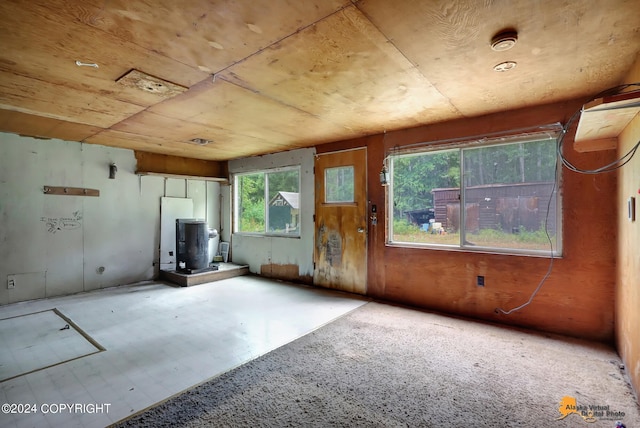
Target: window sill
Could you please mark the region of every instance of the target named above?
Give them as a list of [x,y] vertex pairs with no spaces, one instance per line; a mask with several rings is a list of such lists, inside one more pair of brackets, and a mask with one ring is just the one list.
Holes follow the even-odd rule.
[[384,247],[395,248],[399,248],[423,250],[428,250],[470,253],[510,256],[562,259],[562,254],[555,252],[552,255],[549,250],[529,251],[505,248],[471,247],[464,247],[444,245],[411,243],[390,242],[386,242]]
[[231,235],[236,236],[248,237],[263,238],[283,238],[296,239],[300,239],[301,237],[300,235],[280,234],[255,233],[247,232],[235,232]]

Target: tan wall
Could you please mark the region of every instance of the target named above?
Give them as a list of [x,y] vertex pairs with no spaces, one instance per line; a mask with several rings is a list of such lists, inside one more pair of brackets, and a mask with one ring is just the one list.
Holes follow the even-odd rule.
[[[616,299],[616,337],[618,350],[625,364],[627,373],[631,379],[639,404],[640,386],[640,153],[636,153],[632,161],[619,171],[619,185],[616,202],[620,210],[618,217],[619,236]],[[640,139],[640,113],[631,122],[619,137],[618,155],[622,156],[632,148]],[[636,198],[636,220],[632,223],[627,218],[627,199],[632,196]],[[640,58],[629,76],[626,82],[640,82]]]
[[[549,258],[544,258],[391,247],[385,245],[385,228],[383,223],[370,228],[368,260],[368,294],[374,297],[440,311],[607,342],[614,342],[614,305],[617,215],[616,192],[616,174],[591,176],[581,175],[563,170],[564,256],[555,260],[551,275],[531,305],[509,316],[495,313],[496,306],[509,309],[526,302],[549,268]],[[370,202],[377,205],[380,219],[385,219],[385,188],[379,184],[379,174],[386,151],[392,147],[421,142],[473,136],[558,122],[565,123],[585,100],[538,107],[458,121],[410,129],[338,143],[317,147],[318,152],[363,145],[368,147],[368,189]],[[615,150],[586,153],[572,151],[573,131],[565,139],[566,154],[573,162],[584,168],[596,167],[615,158]],[[476,275],[485,276],[486,287],[477,287]]]

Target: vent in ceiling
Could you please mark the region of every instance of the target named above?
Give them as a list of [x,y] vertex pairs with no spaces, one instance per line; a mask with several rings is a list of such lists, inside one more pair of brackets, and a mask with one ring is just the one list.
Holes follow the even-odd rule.
[[185,92],[188,88],[172,83],[134,69],[115,81],[118,83],[126,87],[132,88],[160,96],[164,98],[170,98]]

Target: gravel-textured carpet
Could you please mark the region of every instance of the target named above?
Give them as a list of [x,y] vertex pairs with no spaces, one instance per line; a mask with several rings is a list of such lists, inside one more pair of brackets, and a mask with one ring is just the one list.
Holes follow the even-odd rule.
[[122,422],[116,426],[181,427],[331,427],[612,427],[621,419],[629,428],[640,426],[639,407],[624,377],[624,370],[615,351],[604,345],[511,329],[371,302],[310,334]]

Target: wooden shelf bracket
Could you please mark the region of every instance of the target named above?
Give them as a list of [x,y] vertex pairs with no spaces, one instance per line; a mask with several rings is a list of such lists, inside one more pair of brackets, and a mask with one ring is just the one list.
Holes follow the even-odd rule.
[[44,194],[55,195],[81,196],[89,196],[100,197],[100,192],[96,189],[81,188],[73,187],[68,187],[44,186],[43,191]]

